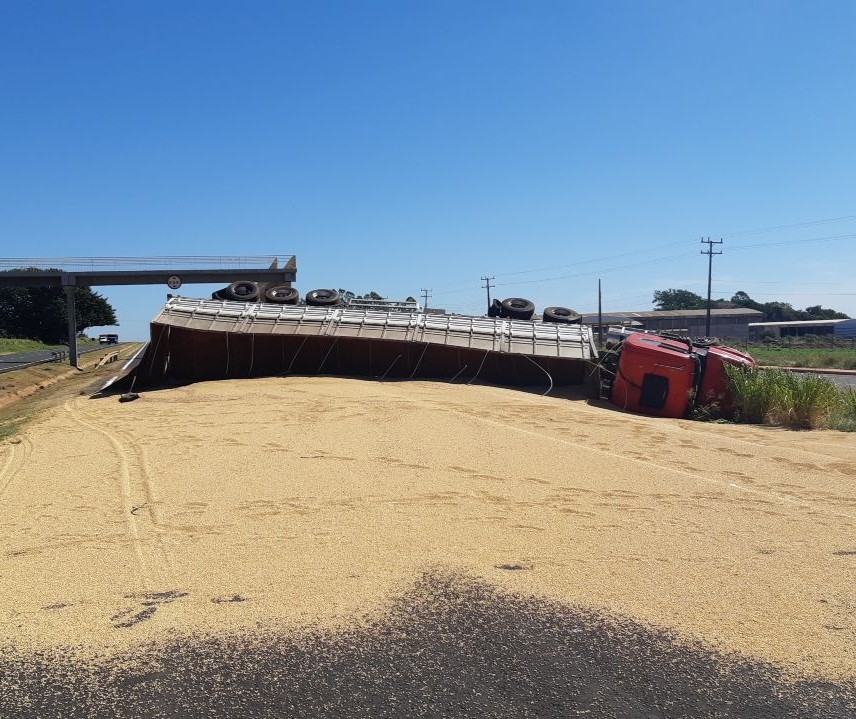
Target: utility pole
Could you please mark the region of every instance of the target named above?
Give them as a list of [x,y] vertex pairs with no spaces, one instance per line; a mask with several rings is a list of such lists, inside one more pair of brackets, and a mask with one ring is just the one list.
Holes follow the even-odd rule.
[[75,290],[76,288],[64,274],[63,285],[67,300],[67,316],[68,338],[69,354],[70,366],[80,369],[78,365],[78,351],[77,340]]
[[491,303],[490,289],[496,285],[491,285],[491,280],[495,280],[495,276],[483,276],[479,279],[485,281],[485,285],[480,286],[487,289],[487,306],[489,310]]
[[598,347],[600,350],[603,346],[603,333],[602,310],[602,301],[601,280],[599,277],[598,282]]
[[423,311],[427,311],[428,307],[428,300],[434,290],[430,289],[422,288],[421,290],[423,298],[424,298]]
[[712,272],[712,261],[713,255],[722,254],[722,251],[713,251],[713,245],[718,244],[723,244],[723,239],[712,240],[708,237],[707,239],[702,238],[700,243],[708,245],[708,250],[701,250],[701,254],[707,254],[709,259],[708,277],[707,298],[706,325],[705,336],[709,338],[711,329],[711,294]]

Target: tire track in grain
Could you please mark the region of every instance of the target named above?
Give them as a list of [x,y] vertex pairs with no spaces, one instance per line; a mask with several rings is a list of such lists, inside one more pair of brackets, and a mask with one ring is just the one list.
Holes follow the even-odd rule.
[[2,501],[6,494],[12,483],[26,463],[33,450],[32,442],[27,437],[22,437],[20,443],[8,443],[10,449],[2,468],[0,468],[0,501]]
[[132,500],[132,478],[128,451],[112,432],[79,417],[74,408],[74,400],[69,400],[64,407],[74,422],[104,437],[114,449],[119,465],[119,485],[122,507],[122,511],[127,533],[131,541],[133,551],[140,573],[143,589],[150,590],[156,585],[165,586],[165,580],[170,578],[164,575],[164,564],[168,564],[163,559],[163,547],[156,553],[162,557],[151,556],[147,558],[147,554],[153,555],[147,549],[144,534],[138,520]]
[[[135,455],[138,472],[139,485],[142,489],[145,502],[136,510],[144,510],[154,530],[154,537],[162,565],[166,568],[170,578],[175,579],[176,575],[171,557],[164,540],[164,534],[169,528],[163,517],[161,509],[162,499],[152,479],[145,447],[127,433],[117,432],[131,448]],[[134,515],[139,516],[138,511],[131,511]]]

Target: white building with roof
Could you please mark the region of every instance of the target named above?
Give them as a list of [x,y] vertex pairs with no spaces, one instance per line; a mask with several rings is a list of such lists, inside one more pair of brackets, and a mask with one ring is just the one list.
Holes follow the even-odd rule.
[[[693,310],[618,312],[603,313],[602,322],[604,326],[615,325],[626,325],[648,330],[676,332],[691,337],[700,337],[705,335],[707,309]],[[726,309],[710,309],[711,323],[710,335],[714,337],[745,339],[749,337],[749,326],[763,317],[763,312],[746,308],[728,308]],[[598,328],[598,313],[583,314],[583,323]]]
[[837,334],[836,327],[842,323],[850,321],[845,319],[822,319],[818,320],[763,322],[755,322],[748,324],[752,336],[771,335],[775,338],[792,336],[819,335],[826,335]]

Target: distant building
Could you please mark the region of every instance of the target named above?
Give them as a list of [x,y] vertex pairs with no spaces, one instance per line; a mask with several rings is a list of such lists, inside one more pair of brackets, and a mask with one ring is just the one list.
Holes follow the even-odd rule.
[[834,326],[834,334],[836,338],[852,339],[856,339],[856,319],[847,319],[841,321]]
[[852,321],[843,319],[823,319],[819,320],[764,322],[754,322],[749,325],[751,336],[758,337],[764,335],[776,338],[787,337],[800,337],[808,334],[817,335],[826,335],[839,334],[836,329],[839,324]]
[[[619,312],[603,313],[602,321],[604,326],[615,325],[626,325],[654,331],[668,331],[682,334],[691,337],[700,337],[705,335],[707,310],[692,310]],[[749,329],[750,323],[755,323],[763,317],[763,313],[757,310],[742,308],[730,308],[728,309],[712,309],[710,336],[722,338],[748,338],[750,333]],[[583,323],[598,329],[598,313],[583,314]]]

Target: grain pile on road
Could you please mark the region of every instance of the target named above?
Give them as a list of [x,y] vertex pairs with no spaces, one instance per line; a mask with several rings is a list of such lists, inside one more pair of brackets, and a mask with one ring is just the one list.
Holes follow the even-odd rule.
[[577,399],[546,398],[507,389],[420,382],[385,383],[329,378],[272,378],[208,383],[147,393],[134,403],[72,396],[49,415],[0,446],[0,704],[2,716],[63,716],[78,710],[89,716],[575,716],[686,716],[770,716],[855,716],[856,446],[852,435],[705,424],[630,416]]

